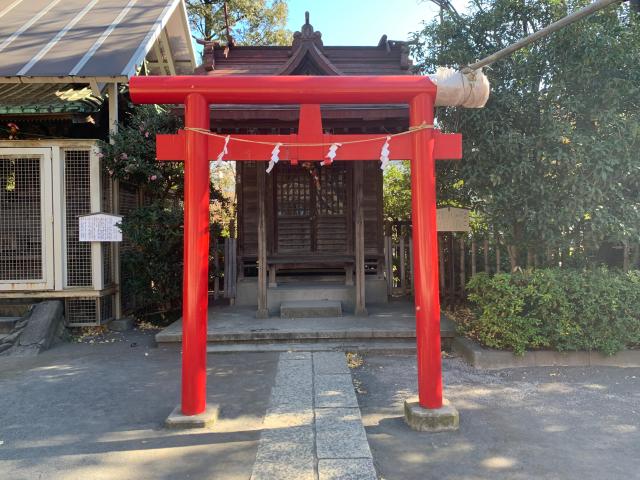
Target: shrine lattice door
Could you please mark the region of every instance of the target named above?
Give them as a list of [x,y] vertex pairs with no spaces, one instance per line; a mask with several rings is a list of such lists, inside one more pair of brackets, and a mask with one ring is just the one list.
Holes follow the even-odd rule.
[[277,164],[273,178],[274,204],[275,253],[279,255],[308,255],[347,254],[351,249],[352,216],[351,211],[351,165],[339,161],[328,167],[318,167],[314,165],[311,170],[301,165],[292,165],[288,163]]

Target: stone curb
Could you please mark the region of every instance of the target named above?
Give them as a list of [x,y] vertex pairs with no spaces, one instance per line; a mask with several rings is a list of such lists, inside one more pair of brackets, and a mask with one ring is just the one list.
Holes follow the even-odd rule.
[[640,367],[640,350],[624,350],[612,356],[606,356],[599,352],[576,351],[572,352],[561,352],[545,350],[539,351],[526,351],[523,356],[516,355],[509,351],[502,351],[483,347],[476,342],[467,338],[457,337],[452,342],[453,351],[461,356],[467,363],[476,368],[491,369],[530,367],[571,366],[575,367],[598,366],[627,367]]

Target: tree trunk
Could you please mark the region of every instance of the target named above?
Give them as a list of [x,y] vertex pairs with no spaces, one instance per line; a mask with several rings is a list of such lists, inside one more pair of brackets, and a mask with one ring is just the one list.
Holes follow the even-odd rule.
[[624,240],[623,243],[623,269],[624,273],[629,271],[630,261],[630,253],[629,244],[628,240]]
[[509,259],[510,264],[511,272],[515,272],[516,271],[518,267],[518,263],[517,248],[515,245],[508,245],[507,248]]
[[496,234],[498,233],[494,234],[495,246],[496,268],[496,272],[494,273],[498,274],[502,272],[500,266],[501,262],[500,241],[498,234]]
[[487,274],[490,273],[489,260],[489,243],[488,239],[484,239],[483,244],[484,267],[484,270]]
[[640,260],[640,244],[635,244],[633,248],[633,252],[631,262],[631,266],[630,264],[631,269],[635,269],[638,265],[638,261]]

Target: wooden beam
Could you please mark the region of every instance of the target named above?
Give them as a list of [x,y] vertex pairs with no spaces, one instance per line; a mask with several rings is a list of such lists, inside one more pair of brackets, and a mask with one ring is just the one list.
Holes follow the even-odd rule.
[[154,52],[158,60],[158,65],[161,71],[161,75],[164,75],[168,73],[165,69],[166,64],[164,61],[161,50],[159,44],[159,42],[155,42],[154,47]]
[[[118,98],[119,86],[117,82],[107,84],[108,106],[108,117],[109,143],[114,143],[114,136],[118,133],[119,121]],[[118,319],[122,318],[122,284],[120,262],[121,249],[119,242],[114,242],[112,250],[112,256],[113,280],[118,286],[115,296],[114,317]],[[119,180],[112,180],[111,202],[112,212],[117,214],[120,210],[119,193]]]
[[391,225],[389,224],[384,224],[384,244],[385,266],[385,274],[387,286],[387,295],[390,296],[392,295],[393,280],[392,267],[392,248]]
[[465,241],[464,234],[461,234],[461,238],[459,239],[460,257],[459,265],[460,273],[460,285],[461,293],[463,293],[465,289],[466,283],[465,248]]
[[403,224],[399,224],[399,264],[400,286],[401,291],[403,295],[407,295],[406,274],[406,257],[405,253],[406,249],[405,244],[406,226]]
[[[369,160],[378,158],[385,139],[382,134],[323,134],[311,143],[323,143],[324,147],[280,147],[280,160],[295,163],[299,160],[323,160],[331,143],[344,143],[337,151],[335,161]],[[227,148],[228,152],[225,156],[225,160],[242,161],[269,161],[274,145],[254,143],[253,142],[288,143],[303,143],[308,140],[303,136],[292,134],[290,135],[232,135]],[[167,134],[157,135],[156,152],[157,160],[174,161],[183,161],[185,145],[185,133],[182,129],[177,135]],[[455,160],[462,158],[462,143],[460,134],[443,134],[436,130],[435,137],[434,156],[435,160]],[[390,160],[408,160],[411,156],[411,134],[393,137],[390,142]],[[224,137],[208,136],[208,156],[211,161],[215,160],[224,147]],[[356,140],[373,140],[368,142],[351,144],[345,143]],[[309,117],[311,122],[314,117]]]
[[445,267],[444,250],[443,242],[445,241],[445,237],[443,233],[439,231],[438,236],[438,246],[439,272],[439,280],[441,296],[442,295],[444,299],[446,296],[446,285],[445,281],[446,275]]
[[354,182],[355,200],[354,204],[355,226],[355,286],[356,294],[355,315],[364,316],[368,314],[366,309],[365,298],[365,277],[364,236],[364,225],[363,202],[364,195],[363,190],[363,170],[364,164],[358,161],[354,166]]
[[265,169],[258,166],[257,170],[258,220],[258,309],[256,313],[257,318],[268,318],[267,288],[267,247],[266,224],[266,174]]
[[170,75],[176,76],[176,70],[170,43],[167,36],[166,29],[163,29],[160,36],[160,39],[162,42],[166,56],[168,68]]
[[477,274],[476,273],[477,269],[476,264],[476,253],[477,247],[475,239],[472,239],[471,244],[471,273],[472,277]]

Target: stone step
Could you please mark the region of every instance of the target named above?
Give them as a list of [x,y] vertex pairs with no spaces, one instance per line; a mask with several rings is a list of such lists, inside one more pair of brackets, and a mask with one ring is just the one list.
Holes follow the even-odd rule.
[[[399,322],[393,316],[379,317],[372,316],[364,318],[348,316],[318,319],[314,318],[286,319],[275,317],[258,320],[254,318],[234,318],[224,325],[220,319],[209,318],[207,340],[209,344],[255,343],[253,344],[313,342],[366,342],[375,340],[415,342],[415,325],[413,319],[409,322]],[[155,339],[158,344],[176,343],[180,345],[182,338],[182,321],[177,321],[156,334]],[[451,339],[456,336],[455,324],[444,316],[441,320],[441,337],[443,342]]]
[[281,318],[307,318],[338,317],[342,317],[342,305],[340,301],[322,300],[302,300],[298,301],[290,301],[282,302],[280,306],[280,314]]
[[4,317],[0,317],[0,334],[7,334],[11,332],[15,325],[20,319],[21,317],[8,316]]
[[[410,354],[415,353],[416,349],[415,341],[325,341],[315,342],[267,343],[249,342],[228,344],[212,343],[207,343],[207,353],[223,353],[246,352],[258,353],[271,352],[304,352],[327,351],[350,351],[384,353],[395,354]],[[162,344],[163,347],[177,344]]]

